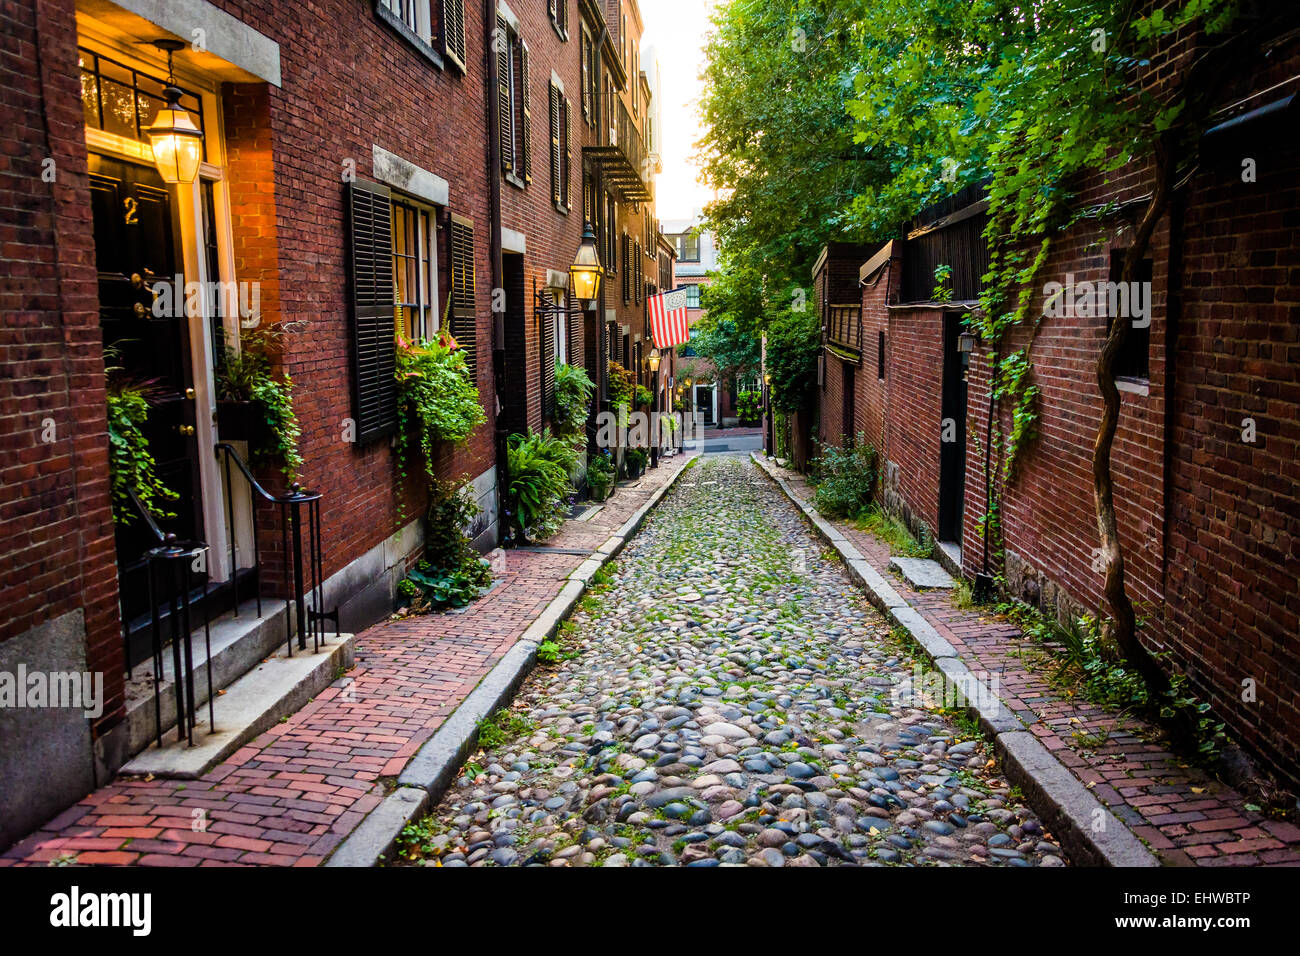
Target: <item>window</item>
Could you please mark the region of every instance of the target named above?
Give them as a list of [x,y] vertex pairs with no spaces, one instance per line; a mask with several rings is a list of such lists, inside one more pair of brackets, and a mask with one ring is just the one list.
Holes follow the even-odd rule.
[[[1114,373],[1117,380],[1146,383],[1150,379],[1151,313],[1151,287],[1153,272],[1152,259],[1143,259],[1138,266],[1134,280],[1144,287],[1139,294],[1146,305],[1145,322],[1141,325],[1131,324],[1114,365]],[[1127,249],[1113,249],[1110,254],[1109,280],[1113,283],[1119,283]],[[1134,313],[1131,308],[1132,296],[1128,296],[1124,301],[1131,307],[1118,310],[1127,321],[1135,322]],[[1108,333],[1111,321],[1108,317],[1107,328]]]
[[597,124],[597,90],[595,48],[594,42],[584,26],[583,26],[580,41],[581,46],[580,57],[581,79],[581,106],[583,119],[589,127],[595,128]]
[[465,71],[465,0],[376,0],[376,13],[442,66],[440,54],[448,56],[461,70]]
[[571,155],[570,144],[571,122],[571,105],[560,87],[553,80],[549,88],[549,106],[551,130],[550,151],[550,166],[552,186],[552,201],[556,208],[567,214],[570,208]]
[[673,241],[678,253],[678,259],[682,262],[700,262],[700,238],[698,233],[691,232],[674,236]]
[[617,274],[617,256],[615,231],[616,227],[616,205],[613,197],[606,193],[606,205],[604,226],[605,230],[605,244],[603,264],[610,274]]
[[532,152],[528,47],[502,15],[497,14],[497,34],[503,40],[497,45],[497,57],[500,140],[502,170],[508,181],[523,189],[531,180],[531,156]]
[[397,333],[409,339],[432,337],[438,330],[436,237],[431,210],[395,198],[392,202],[392,248],[395,295],[395,324]]
[[687,303],[688,309],[700,309],[700,289],[698,284],[688,284],[684,286],[687,294]]
[[[148,128],[155,122],[157,114],[165,103],[163,93],[165,81],[137,71],[85,49],[78,49],[84,121],[87,127],[100,130],[143,143],[148,143]],[[183,90],[179,103],[194,117],[199,128],[205,129],[201,97]],[[205,159],[207,155],[206,137],[203,143]]]
[[694,341],[698,334],[698,330],[691,327],[688,331],[688,342],[682,344],[679,348],[679,355],[682,357],[695,357],[697,353],[694,347],[690,343]]
[[380,5],[392,13],[399,22],[424,41],[429,42],[432,36],[432,25],[430,21],[430,0],[380,0]]
[[[559,312],[553,316],[554,325],[553,338],[553,361],[567,363],[568,357],[568,320],[567,312]],[[557,294],[556,303],[561,309],[565,309],[565,298],[563,294]]]
[[553,26],[558,34],[564,39],[568,40],[568,0],[548,0],[548,13]]
[[878,334],[877,378],[882,382],[885,378],[885,370],[886,366],[885,353],[885,331],[879,329]]

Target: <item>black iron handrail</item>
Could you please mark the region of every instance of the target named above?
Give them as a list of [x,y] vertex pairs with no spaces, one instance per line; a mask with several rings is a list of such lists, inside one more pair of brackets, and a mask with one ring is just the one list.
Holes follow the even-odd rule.
[[[201,573],[203,577],[201,602],[203,607],[207,673],[210,732],[215,730],[214,696],[212,665],[208,567],[206,561],[208,545],[201,541],[181,541],[173,534],[164,532],[149,509],[132,488],[127,491],[134,508],[144,520],[157,545],[144,553],[148,585],[151,620],[151,648],[154,673],[155,736],[158,746],[162,747],[161,686],[163,675],[163,623],[160,611],[163,601],[167,604],[173,662],[173,681],[176,700],[177,741],[184,737],[192,747],[197,717],[192,640],[193,572]],[[194,567],[195,560],[203,558],[201,570]],[[160,582],[158,571],[160,567],[164,572]]]
[[[340,629],[338,607],[328,612],[323,610],[323,555],[321,539],[320,493],[304,490],[295,481],[286,494],[274,495],[262,487],[237,451],[228,443],[220,442],[215,445],[215,453],[224,460],[227,517],[230,530],[229,551],[237,614],[239,605],[234,536],[232,462],[243,476],[251,493],[280,508],[282,545],[285,558],[285,604],[288,654],[292,657],[295,616],[299,650],[305,650],[308,630],[313,634],[313,651],[318,652],[325,639],[324,622],[330,619],[334,624],[337,638]],[[254,564],[258,615],[261,616],[261,562],[255,514],[252,519]],[[303,505],[306,509],[307,566],[304,565],[303,536]],[[307,606],[307,593],[311,594],[311,607]]]

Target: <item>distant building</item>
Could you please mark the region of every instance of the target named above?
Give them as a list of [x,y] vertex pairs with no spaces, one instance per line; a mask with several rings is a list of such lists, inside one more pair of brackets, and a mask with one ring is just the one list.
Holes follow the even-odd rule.
[[[717,250],[712,232],[702,228],[702,211],[698,209],[690,219],[665,220],[660,226],[665,238],[677,251],[676,274],[677,286],[687,288],[689,308],[689,321],[694,339],[696,323],[706,314],[700,306],[702,288],[712,283],[712,273],[717,269]],[[717,374],[713,363],[697,356],[689,344],[683,347],[678,362],[680,377],[675,391],[686,409],[697,411],[706,424],[728,426],[738,424],[737,406],[738,392],[757,387],[757,382],[716,382]]]

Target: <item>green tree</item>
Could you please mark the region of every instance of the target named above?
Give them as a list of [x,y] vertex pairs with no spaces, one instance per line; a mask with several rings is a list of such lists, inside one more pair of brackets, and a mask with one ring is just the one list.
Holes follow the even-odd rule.
[[777,306],[790,285],[807,286],[810,268],[822,244],[832,239],[861,239],[859,225],[844,214],[849,201],[888,169],[854,141],[854,126],[845,106],[852,95],[854,24],[866,4],[859,0],[735,0],[719,6],[714,15],[715,31],[706,49],[705,92],[700,105],[705,134],[697,144],[705,182],[723,197],[707,206],[706,216],[724,252],[723,275],[735,272],[754,284],[754,292]]

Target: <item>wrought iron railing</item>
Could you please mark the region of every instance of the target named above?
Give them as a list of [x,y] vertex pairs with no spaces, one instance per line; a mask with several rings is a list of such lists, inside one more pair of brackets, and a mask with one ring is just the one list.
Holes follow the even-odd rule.
[[[236,552],[234,537],[234,486],[232,464],[243,477],[254,511],[257,499],[273,504],[279,510],[284,571],[284,596],[286,616],[286,637],[288,654],[292,657],[295,634],[299,650],[306,650],[306,634],[312,633],[314,652],[318,651],[325,638],[325,620],[333,621],[336,637],[339,632],[338,608],[324,612],[323,575],[323,557],[321,540],[320,493],[304,490],[295,481],[286,494],[274,495],[264,489],[235,449],[227,443],[218,443],[215,448],[224,465],[225,477],[226,514],[231,529],[229,554],[233,581],[237,581],[235,570]],[[262,562],[258,543],[257,520],[253,515],[253,566],[256,572],[256,598],[259,617],[261,613]]]
[[192,746],[197,717],[192,639],[193,629],[194,575],[202,575],[200,603],[202,607],[205,645],[210,729],[215,729],[214,696],[211,660],[211,639],[208,564],[208,545],[200,541],[181,541],[173,534],[164,533],[151,513],[133,490],[128,490],[133,506],[145,522],[157,545],[144,553],[148,587],[152,663],[154,668],[153,691],[156,741],[160,748],[163,743],[162,708],[162,685],[164,669],[164,638],[169,637],[172,655],[177,741],[184,737]]

